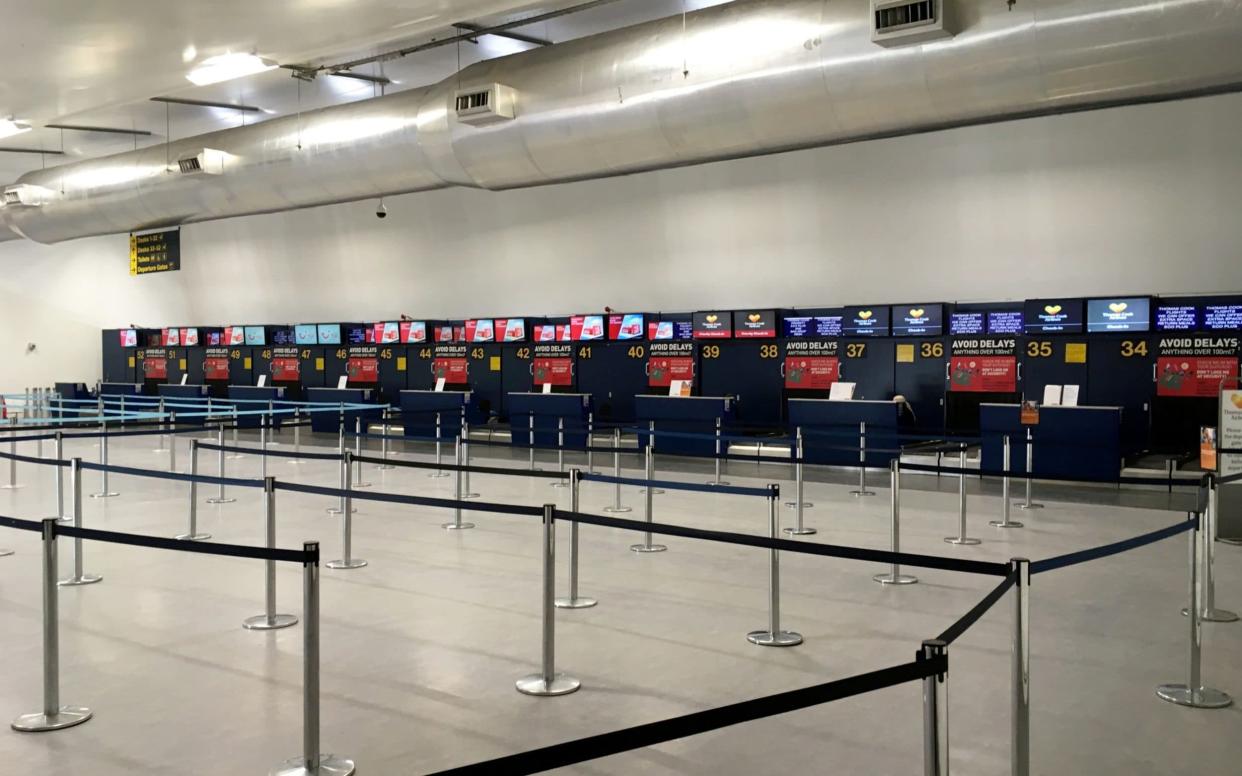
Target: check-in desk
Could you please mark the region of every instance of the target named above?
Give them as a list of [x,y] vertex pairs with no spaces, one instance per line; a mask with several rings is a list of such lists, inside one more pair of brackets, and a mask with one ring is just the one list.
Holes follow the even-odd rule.
[[[279,402],[285,398],[286,390],[284,386],[253,386],[232,385],[228,386],[228,399],[236,401],[239,428],[259,428],[264,415],[244,414],[258,410],[267,411],[270,403],[273,409],[281,409]],[[279,429],[282,418],[291,418],[291,416],[277,413],[271,418],[271,427]]]
[[[731,397],[693,397],[639,395],[634,398],[636,425],[648,429],[653,425],[657,433],[654,448],[657,452],[678,455],[710,456],[715,454],[717,423],[719,422],[723,434],[731,422],[736,404]],[[663,436],[658,432],[673,432],[703,434],[712,437],[704,439]],[[640,449],[647,444],[649,436],[640,434],[638,440]],[[727,444],[721,442],[721,452],[727,452]]]
[[584,450],[587,443],[588,418],[592,411],[592,396],[588,394],[565,393],[553,394],[526,392],[512,392],[507,395],[507,405],[510,417],[512,443],[516,446],[530,446],[532,429],[534,446],[556,448],[560,432],[564,435],[563,445],[565,449]]
[[[449,443],[459,436],[463,418],[472,400],[473,392],[463,391],[402,390],[399,394],[400,417],[404,436],[423,440],[438,439]],[[439,427],[437,434],[437,418]]]
[[898,435],[900,405],[892,401],[870,400],[798,399],[792,397],[788,402],[789,426],[792,434],[798,428],[802,428],[804,458],[808,463],[845,466],[857,466],[862,459],[859,452],[862,424],[866,424],[866,443],[865,462],[868,467],[888,468],[891,460],[899,456],[900,441]]
[[[344,421],[346,432],[352,433],[357,423],[357,419],[361,418],[364,424],[382,418],[382,410],[378,405],[371,409],[344,409],[340,411],[332,411],[322,407],[310,407],[311,431],[318,433],[337,434],[342,416]],[[306,388],[306,400],[312,404],[346,405],[353,404],[373,404],[374,390],[368,389]]]
[[165,401],[165,413],[176,413],[183,418],[177,422],[179,426],[198,426],[203,424],[206,406],[205,400],[209,392],[208,386],[201,385],[160,384],[157,388],[157,396]]
[[1010,470],[1023,472],[1027,470],[1027,433],[1031,435],[1033,455],[1033,474],[1099,481],[1114,481],[1120,476],[1122,464],[1121,441],[1121,425],[1122,407],[1077,407],[1039,406],[1038,425],[1021,424],[1021,407],[1017,404],[984,404],[980,405],[980,433],[983,441],[982,464],[984,469],[998,470],[1003,468],[1003,439],[1008,435],[1011,449]]

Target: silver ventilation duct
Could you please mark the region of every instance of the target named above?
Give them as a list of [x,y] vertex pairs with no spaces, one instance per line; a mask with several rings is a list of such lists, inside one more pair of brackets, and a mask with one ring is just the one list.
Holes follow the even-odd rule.
[[[504,189],[607,176],[987,121],[1223,91],[1242,86],[1242,0],[1015,0],[941,0],[948,39],[878,42],[873,0],[741,0],[690,14],[684,25],[679,16],[480,63],[434,86],[28,174],[6,192],[0,220],[28,239],[45,242],[320,205],[451,186]],[[893,29],[910,30],[904,18]]]

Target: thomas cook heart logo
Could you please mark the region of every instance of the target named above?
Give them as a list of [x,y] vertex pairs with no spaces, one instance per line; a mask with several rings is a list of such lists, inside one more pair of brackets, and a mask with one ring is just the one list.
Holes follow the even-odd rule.
[[1124,312],[1128,308],[1128,304],[1124,302],[1120,302],[1116,303],[1112,303],[1108,306],[1110,310],[1115,313],[1120,313]]
[[761,319],[761,315],[756,313],[752,313],[748,315],[748,320],[752,323],[758,323]]
[[710,314],[705,317],[706,322],[711,323],[716,323],[718,320],[718,316],[714,314]]
[[924,316],[925,310],[921,308],[914,308],[909,310],[910,317],[915,318],[921,318]]
[[858,317],[863,320],[868,320],[873,316],[873,312],[869,310],[863,310],[858,313]]
[[1058,305],[1047,305],[1044,309],[1047,314],[1052,315],[1056,315],[1062,311],[1062,306]]
[[1233,392],[1230,397],[1231,401],[1237,409],[1242,409],[1242,392]]

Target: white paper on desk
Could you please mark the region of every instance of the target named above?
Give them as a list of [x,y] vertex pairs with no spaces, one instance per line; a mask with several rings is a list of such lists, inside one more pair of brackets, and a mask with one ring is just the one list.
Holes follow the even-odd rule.
[[852,382],[836,382],[831,385],[829,398],[832,400],[852,400],[856,384]]
[[446,384],[446,377],[438,377],[435,384],[434,391],[437,392],[443,392]]
[[683,380],[671,380],[670,383],[668,395],[672,397],[690,396],[689,381]]
[[257,387],[263,387],[266,385],[267,375],[263,374],[258,377]]
[[1078,406],[1080,385],[1065,385],[1062,394],[1062,406],[1073,407]]
[[552,394],[553,385],[550,383],[544,383],[542,387],[542,394]]
[[339,377],[338,382],[337,389],[342,390],[347,388],[348,379],[348,375],[343,375]]
[[181,380],[180,385],[184,386],[185,385],[187,384],[188,378],[188,374],[183,374]]
[[1042,404],[1045,406],[1056,406],[1061,405],[1063,393],[1061,385],[1055,385],[1049,384],[1045,386]]

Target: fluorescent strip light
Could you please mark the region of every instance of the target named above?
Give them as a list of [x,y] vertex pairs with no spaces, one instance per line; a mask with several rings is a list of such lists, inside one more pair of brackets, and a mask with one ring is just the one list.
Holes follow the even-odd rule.
[[23,122],[19,122],[9,119],[0,119],[0,138],[5,138],[17,135],[31,130],[32,128],[30,124]]
[[251,54],[234,53],[209,57],[189,72],[186,77],[190,82],[200,86],[217,83],[263,72],[273,69],[278,65],[274,62]]

